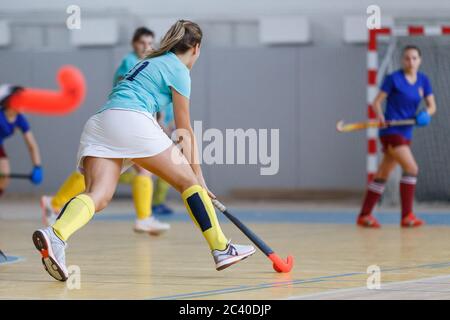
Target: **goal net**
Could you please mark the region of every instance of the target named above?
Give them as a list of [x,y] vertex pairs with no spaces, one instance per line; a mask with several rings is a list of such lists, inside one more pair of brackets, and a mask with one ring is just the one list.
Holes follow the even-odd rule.
[[[416,192],[416,201],[450,201],[450,36],[419,36],[391,36],[388,43],[380,45],[379,56],[383,57],[378,76],[378,84],[382,81],[385,75],[401,68],[401,59],[402,49],[407,45],[415,45],[419,47],[422,53],[422,64],[420,70],[428,76],[431,82],[436,100],[438,110],[429,126],[415,129],[412,149],[419,167],[419,177]],[[399,183],[401,176],[401,169],[397,168],[388,182],[383,200],[384,203],[393,204],[399,204]],[[420,108],[425,108],[423,101]]]

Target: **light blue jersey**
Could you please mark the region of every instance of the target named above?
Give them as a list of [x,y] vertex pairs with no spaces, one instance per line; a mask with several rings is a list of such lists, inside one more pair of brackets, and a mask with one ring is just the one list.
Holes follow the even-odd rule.
[[174,120],[173,104],[172,103],[170,104],[165,106],[161,111],[164,112],[164,118],[162,119],[164,126],[167,126],[173,122]]
[[179,59],[173,52],[168,52],[155,58],[147,59],[141,61],[132,68],[125,76],[123,80],[119,81],[110,94],[106,103],[99,112],[112,108],[132,110],[153,113],[163,110],[168,105],[172,103],[172,99],[171,86],[179,93],[189,99],[190,96],[191,82],[189,69]]
[[114,87],[117,84],[120,79],[124,78],[124,77],[128,71],[134,67],[139,61],[140,60],[138,56],[137,56],[135,52],[132,52],[128,54],[122,59],[121,63],[116,71],[114,75],[113,84]]

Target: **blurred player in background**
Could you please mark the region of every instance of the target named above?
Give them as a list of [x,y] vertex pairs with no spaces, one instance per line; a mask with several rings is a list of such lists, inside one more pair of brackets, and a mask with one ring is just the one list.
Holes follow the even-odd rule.
[[133,49],[133,51],[127,54],[122,60],[114,75],[113,86],[115,86],[118,82],[124,78],[125,74],[141,60],[145,58],[153,49],[154,40],[155,36],[153,31],[144,27],[141,27],[136,29],[133,35],[131,44]]
[[18,129],[22,132],[24,140],[28,148],[33,167],[30,177],[31,182],[37,185],[41,183],[43,179],[43,171],[41,167],[41,159],[38,145],[30,128],[30,126],[25,116],[21,113],[12,108],[9,107],[9,101],[11,97],[22,89],[21,87],[5,84],[0,86],[0,196],[3,194],[9,183],[10,164],[4,145],[4,139],[11,137]]
[[[165,181],[159,177],[157,177],[156,182],[156,186],[153,198],[152,212],[157,215],[165,215],[174,213],[172,209],[166,205],[166,200],[170,185]],[[175,129],[174,117],[173,108],[173,104],[166,105],[162,111],[157,113],[157,120],[160,125],[168,136],[171,137]]]
[[[413,126],[398,126],[381,129],[379,133],[384,153],[383,158],[374,179],[368,186],[357,224],[363,227],[376,228],[381,227],[376,218],[371,214],[373,209],[385,189],[385,183],[393,169],[398,165],[402,166],[403,173],[400,182],[401,210],[401,227],[418,227],[424,224],[422,220],[416,217],[413,212],[413,204],[418,172],[418,167],[410,147],[413,131]],[[389,74],[382,83],[381,89],[373,103],[373,107],[381,124],[388,120],[399,120],[415,118],[417,126],[425,126],[429,124],[432,116],[436,111],[436,105],[430,81],[424,73],[418,71],[421,63],[421,52],[418,47],[410,45],[404,48],[402,52],[402,69]],[[427,109],[417,111],[423,98]],[[383,113],[382,104],[383,100],[387,101],[385,110]]]
[[[135,32],[133,36],[132,43],[133,51],[126,55],[122,61],[114,76],[114,85],[116,85],[118,81],[122,80],[124,76],[133,66],[147,55],[152,48],[155,37],[153,31],[150,30],[144,27],[139,27]],[[165,204],[167,195],[170,185],[162,179],[157,176],[156,183],[156,187],[153,192],[152,211],[153,214],[170,214],[174,212]],[[158,112],[157,119],[164,131],[170,136],[174,129],[173,107],[170,103],[163,111]],[[131,183],[137,174],[139,175],[151,177],[151,174],[137,166],[135,166],[123,174],[122,174],[119,183]]]
[[[144,27],[139,27],[135,32],[133,36],[132,43],[133,51],[124,57],[114,76],[114,85],[116,85],[118,81],[122,80],[124,76],[133,66],[147,55],[152,48],[155,37],[153,31],[150,30]],[[167,195],[170,185],[162,179],[157,176],[156,183],[156,187],[153,193],[152,210],[153,214],[170,214],[174,212],[165,204]],[[165,132],[170,136],[174,129],[173,106],[169,104],[164,111],[158,112],[157,120]],[[121,176],[119,183],[130,183],[136,175],[136,171],[139,175],[151,177],[151,174],[137,166],[135,166],[122,175]]]
[[[158,235],[170,229],[170,225],[159,221],[152,214],[152,210],[153,182],[151,178],[151,173],[143,169],[138,166],[134,166],[122,175],[120,179],[121,183],[131,184],[136,216],[134,228],[135,232],[147,232],[153,235]],[[43,220],[45,225],[49,225],[54,223],[64,204],[85,190],[85,180],[83,175],[78,172],[73,172],[66,180],[57,192],[53,197],[45,196],[41,197],[41,206],[43,213]],[[123,79],[124,75],[137,63],[151,52],[154,39],[154,33],[145,27],[141,27],[135,30],[131,43],[133,50],[123,58],[118,68],[115,73],[113,81],[113,86]]]

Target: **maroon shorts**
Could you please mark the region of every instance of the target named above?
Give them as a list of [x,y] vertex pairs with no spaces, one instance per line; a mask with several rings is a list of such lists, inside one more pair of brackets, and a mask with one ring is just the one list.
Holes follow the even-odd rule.
[[7,158],[7,155],[5,150],[3,146],[3,145],[0,144],[0,158]]
[[393,148],[403,145],[408,145],[408,147],[411,143],[411,140],[406,139],[406,138],[399,134],[390,134],[386,135],[380,136],[380,140],[383,147],[382,151],[385,152],[388,150],[389,146]]

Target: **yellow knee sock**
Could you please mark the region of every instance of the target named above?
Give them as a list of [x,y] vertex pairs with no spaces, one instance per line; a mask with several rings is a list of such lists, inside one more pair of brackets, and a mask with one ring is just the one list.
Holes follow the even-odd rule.
[[137,219],[144,219],[148,218],[151,214],[151,202],[153,191],[153,183],[151,177],[141,175],[137,175],[133,180],[132,187],[132,191],[134,203]]
[[65,207],[62,211],[55,224],[52,226],[55,232],[61,239],[65,241],[76,231],[85,225],[93,216],[95,212],[95,205],[92,199],[88,195],[82,194],[77,196],[67,203]]
[[135,170],[132,168],[131,168],[127,170],[127,171],[120,175],[119,180],[119,184],[125,184],[132,185],[133,182],[135,177],[137,176],[136,170]]
[[205,190],[199,185],[194,185],[186,189],[182,194],[182,198],[189,213],[194,222],[201,230],[212,251],[215,249],[221,250],[225,249],[227,244],[227,240],[222,231],[217,219],[215,210],[210,198]]
[[71,199],[81,193],[85,191],[85,184],[84,177],[81,173],[77,172],[73,172],[66,180],[61,186],[57,192],[52,199],[51,204],[53,208],[58,212],[63,206],[65,204]]
[[158,205],[163,204],[166,200],[167,194],[170,187],[170,186],[167,182],[162,179],[158,177],[156,182],[156,186],[153,199],[153,205]]

